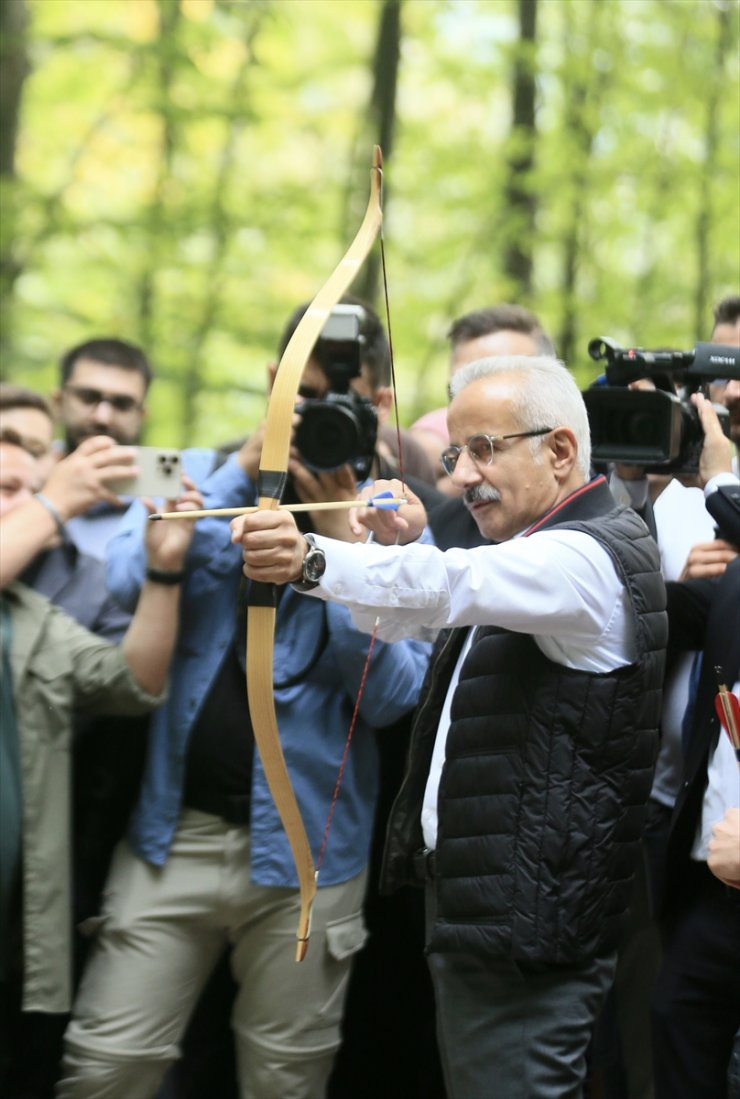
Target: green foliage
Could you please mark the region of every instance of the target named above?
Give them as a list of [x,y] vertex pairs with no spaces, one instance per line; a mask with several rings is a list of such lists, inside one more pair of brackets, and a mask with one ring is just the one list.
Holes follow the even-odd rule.
[[[243,434],[263,413],[266,370],[289,312],[317,290],[353,236],[367,197],[374,134],[368,120],[380,0],[28,0],[31,73],[25,83],[14,180],[2,183],[3,251],[14,271],[6,297],[4,375],[48,391],[55,383],[55,363],[66,346],[96,334],[114,334],[144,343],[157,366],[148,441],[205,446]],[[710,334],[710,315],[697,328],[697,309],[740,286],[738,7],[720,0],[553,0],[539,5],[536,68],[539,96],[534,166],[524,183],[538,199],[533,296],[527,301],[556,336],[573,327],[572,365],[584,385],[598,372],[584,350],[591,336],[606,334],[633,344],[687,347]],[[401,412],[407,422],[444,399],[447,330],[452,317],[470,309],[519,296],[503,273],[503,240],[510,225],[504,198],[511,112],[511,74],[518,43],[514,0],[404,0],[395,149],[386,166],[386,249]],[[727,47],[718,66],[718,35],[727,35]],[[701,267],[701,235],[709,258],[707,275]]]

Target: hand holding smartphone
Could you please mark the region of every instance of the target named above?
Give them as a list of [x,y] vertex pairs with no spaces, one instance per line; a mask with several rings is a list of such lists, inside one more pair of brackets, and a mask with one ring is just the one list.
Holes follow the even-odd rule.
[[139,471],[137,475],[108,482],[107,486],[114,494],[122,496],[137,496],[162,497],[169,499],[178,497],[182,490],[181,476],[182,470],[181,452],[177,449],[141,446],[134,448],[135,452],[134,463]]

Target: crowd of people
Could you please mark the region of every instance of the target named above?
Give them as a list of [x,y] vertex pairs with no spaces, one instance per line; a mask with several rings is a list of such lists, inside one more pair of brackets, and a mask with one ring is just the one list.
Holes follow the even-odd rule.
[[[406,1099],[502,1099],[579,1096],[638,1099],[740,1097],[740,761],[714,703],[720,685],[740,690],[740,379],[720,379],[691,398],[704,435],[698,469],[665,477],[633,464],[594,468],[584,399],[538,318],[519,305],[495,305],[458,317],[451,326],[449,401],[400,434],[391,428],[390,350],[382,323],[368,304],[348,296],[342,306],[359,327],[350,341],[322,333],[304,370],[283,502],[307,506],[190,518],[189,511],[251,508],[262,494],[264,423],[232,443],[182,451],[182,490],[165,504],[177,520],[150,521],[162,501],[118,496],[115,483],[134,474],[153,371],[143,351],[122,339],[91,339],[62,356],[59,388],[49,399],[20,385],[0,384],[0,1091],[10,1099],[356,1099],[381,1093]],[[294,960],[300,901],[295,860],[256,741],[245,678],[247,607],[276,584],[273,694],[282,747],[317,873],[308,949]],[[304,454],[298,427],[316,405],[357,422],[360,442],[337,462]],[[718,303],[711,341],[740,347],[740,296]],[[355,503],[386,490],[407,502],[392,510]],[[306,310],[294,311],[278,341],[279,360]],[[726,408],[733,451],[714,406]]]

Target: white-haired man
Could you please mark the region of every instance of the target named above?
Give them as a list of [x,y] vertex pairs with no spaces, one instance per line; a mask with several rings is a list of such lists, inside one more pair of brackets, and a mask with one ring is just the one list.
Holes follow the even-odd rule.
[[[470,364],[454,375],[448,418],[451,443],[441,456],[483,534],[495,544],[444,552],[427,545],[340,545],[317,536],[310,546],[283,511],[235,519],[232,538],[242,542],[247,576],[286,583],[349,606],[358,625],[370,626],[379,613],[383,637],[440,635],[412,736],[407,775],[391,815],[384,871],[386,888],[420,878],[426,883],[429,962],[435,988],[443,1066],[451,1099],[492,1093],[530,1098],[580,1095],[591,1029],[611,977],[653,770],[666,636],[665,595],[656,546],[634,512],[616,506],[602,477],[589,480],[589,429],[582,398],[567,369],[546,357],[497,357]],[[415,540],[423,525],[423,509],[413,506],[365,520],[380,541]]]

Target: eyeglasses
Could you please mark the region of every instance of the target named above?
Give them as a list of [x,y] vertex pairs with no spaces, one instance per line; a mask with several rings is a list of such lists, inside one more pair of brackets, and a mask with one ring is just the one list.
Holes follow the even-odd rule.
[[129,395],[119,394],[108,394],[93,388],[69,384],[64,386],[64,390],[69,393],[83,404],[89,407],[96,407],[104,402],[109,404],[116,411],[122,413],[129,413],[136,410],[140,410],[141,404],[137,399]]
[[497,452],[498,444],[505,440],[540,436],[549,433],[554,428],[548,427],[525,432],[497,435],[478,434],[471,436],[463,446],[451,445],[441,452],[440,459],[443,467],[450,477],[454,472],[463,450],[467,450],[472,460],[479,465],[491,465]]

